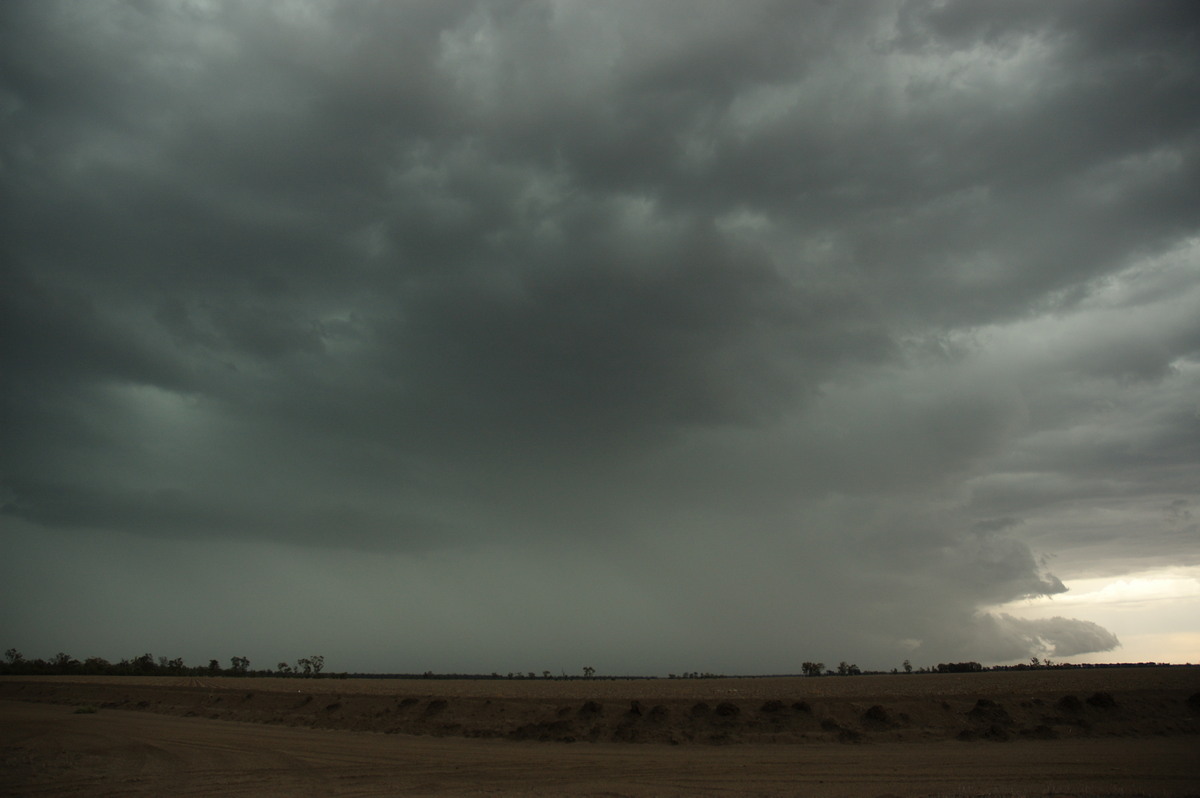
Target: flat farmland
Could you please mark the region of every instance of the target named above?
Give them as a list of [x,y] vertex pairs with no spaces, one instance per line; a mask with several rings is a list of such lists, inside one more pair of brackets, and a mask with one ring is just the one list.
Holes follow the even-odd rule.
[[802,678],[607,680],[446,680],[73,677],[5,677],[0,680],[0,738],[4,749],[2,795],[691,795],[697,794],[820,795],[1200,795],[1200,667],[1173,667]]
[[748,699],[772,697],[784,691],[829,698],[858,698],[875,696],[930,697],[981,692],[1004,695],[1028,692],[1045,694],[1062,691],[1107,690],[1200,690],[1200,666],[1171,666],[1167,667],[1115,667],[1047,669],[935,674],[886,674],[845,677],[753,677],[593,679],[491,678],[452,679],[436,678],[307,678],[115,676],[0,676],[0,690],[6,685],[24,683],[86,685],[148,686],[182,688],[245,689],[282,692],[347,693],[370,695],[393,695],[403,693],[427,693],[459,698],[522,698],[566,700],[594,697],[615,699],[655,697],[681,699],[704,699],[717,695],[739,693]]

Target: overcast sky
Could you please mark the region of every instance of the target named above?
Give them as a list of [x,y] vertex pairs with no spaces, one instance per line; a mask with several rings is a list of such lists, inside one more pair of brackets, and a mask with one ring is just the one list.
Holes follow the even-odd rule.
[[[0,382],[4,398],[0,465],[0,644],[33,656],[183,656],[191,665],[242,654],[257,668],[319,652],[330,670],[615,673],[795,673],[804,659],[881,668],[952,661],[1199,659],[1200,572],[1200,11],[1194,2],[518,2],[71,2],[8,0],[0,5]],[[1168,573],[1176,591],[1122,621],[1159,634],[1131,653],[1093,595]]]

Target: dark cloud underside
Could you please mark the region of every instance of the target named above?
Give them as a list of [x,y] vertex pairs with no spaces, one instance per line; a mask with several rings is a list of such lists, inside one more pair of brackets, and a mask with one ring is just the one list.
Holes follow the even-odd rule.
[[[1065,590],[1038,557],[1052,553],[1062,580],[1127,565],[1200,564],[1196,521],[1200,358],[1200,16],[1192,3],[648,3],[471,2],[308,4],[6,2],[0,12],[0,332],[4,546],[34,564],[51,548],[79,557],[99,540],[159,552],[159,568],[177,567],[182,546],[216,571],[233,546],[288,553],[298,573],[320,572],[322,558],[371,560],[370,578],[319,578],[321,595],[345,592],[344,607],[389,618],[401,596],[430,614],[412,633],[429,644],[523,616],[585,652],[612,640],[623,668],[650,669],[684,657],[745,671],[786,667],[801,650],[836,650],[881,665],[914,655],[1003,659],[1040,651],[1066,656],[1116,646],[1114,635],[1083,618],[1028,622],[992,611],[998,603]],[[569,612],[548,608],[566,570],[576,574]],[[37,626],[38,611],[8,609],[0,619],[17,631]],[[492,641],[447,667],[486,667]],[[363,644],[363,667],[385,667],[388,650]],[[482,585],[511,593],[510,616],[493,606]],[[348,652],[356,639],[317,625]],[[723,655],[722,635],[742,645],[740,657]],[[280,619],[266,611],[234,635]],[[782,621],[790,642],[763,642]],[[292,583],[276,573],[255,594]]]

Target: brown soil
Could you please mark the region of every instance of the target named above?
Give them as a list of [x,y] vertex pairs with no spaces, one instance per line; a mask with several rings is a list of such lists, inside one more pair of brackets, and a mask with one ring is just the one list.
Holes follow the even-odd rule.
[[452,795],[465,794],[584,795],[788,794],[811,795],[1199,795],[1200,667],[778,679],[509,681],[216,679],[19,677],[0,678],[0,738],[4,748],[0,795]]

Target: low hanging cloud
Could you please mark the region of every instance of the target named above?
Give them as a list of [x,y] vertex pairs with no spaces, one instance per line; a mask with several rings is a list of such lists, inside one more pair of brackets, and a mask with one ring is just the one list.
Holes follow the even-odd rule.
[[987,633],[988,641],[981,646],[987,657],[1002,660],[1016,659],[1028,653],[1050,657],[1069,657],[1092,652],[1111,651],[1121,645],[1115,635],[1094,623],[1057,616],[1045,619],[1020,619],[1005,613],[985,616],[980,625]]
[[[82,557],[100,542],[158,553],[161,564],[112,555],[113,583],[189,558],[201,604],[234,552],[294,569],[243,589],[250,604],[309,583],[313,609],[334,598],[356,622],[316,612],[314,626],[278,637],[335,640],[348,669],[494,669],[526,652],[532,669],[564,648],[625,669],[795,670],[796,658],[851,658],[881,668],[908,656],[992,661],[1113,650],[1116,637],[1086,619],[1016,620],[993,610],[1005,602],[1069,590],[1071,577],[1167,563],[1200,565],[1195,525],[1161,509],[1194,504],[1200,445],[1195,397],[1200,386],[1200,228],[1197,18],[1189,3],[1086,3],[992,9],[973,4],[436,3],[267,5],[8,2],[0,12],[1,236],[0,385],[5,397],[0,511],[8,572],[37,573],[29,591],[74,590],[44,556]],[[237,618],[193,647],[251,646],[264,627],[294,628],[280,608]],[[35,601],[5,602],[4,626],[38,645],[58,645]],[[370,613],[389,623],[403,606],[421,608],[404,645],[381,645]],[[119,594],[97,584],[101,630],[119,623]],[[151,612],[143,626],[158,636],[170,617]]]

